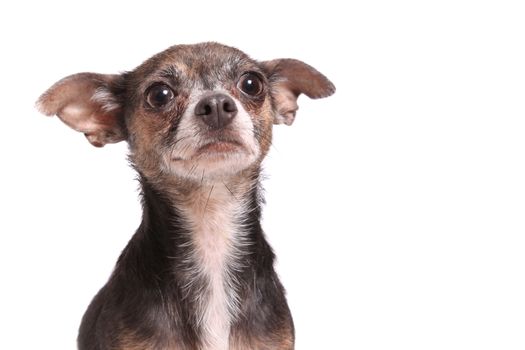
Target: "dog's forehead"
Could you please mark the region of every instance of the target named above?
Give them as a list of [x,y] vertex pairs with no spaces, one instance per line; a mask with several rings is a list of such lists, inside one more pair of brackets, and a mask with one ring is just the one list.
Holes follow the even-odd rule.
[[135,72],[141,80],[161,76],[171,75],[182,82],[200,82],[205,84],[209,84],[215,80],[235,79],[236,75],[245,70],[254,70],[258,69],[258,64],[243,52],[235,48],[215,43],[204,43],[202,44],[173,46],[149,59],[136,69]]

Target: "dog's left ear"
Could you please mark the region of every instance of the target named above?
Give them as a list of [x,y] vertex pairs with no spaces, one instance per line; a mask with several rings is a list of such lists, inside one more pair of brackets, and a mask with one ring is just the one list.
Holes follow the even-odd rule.
[[298,109],[297,100],[298,96],[302,93],[313,99],[327,97],[331,95],[335,92],[335,86],[322,74],[314,68],[301,61],[293,59],[278,59],[274,60],[261,62],[270,83],[271,94],[274,102],[275,111],[274,124],[282,124],[291,125],[295,118],[296,112]]

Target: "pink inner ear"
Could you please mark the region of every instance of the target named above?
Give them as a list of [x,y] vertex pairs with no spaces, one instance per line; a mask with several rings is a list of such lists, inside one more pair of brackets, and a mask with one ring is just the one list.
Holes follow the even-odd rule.
[[294,122],[295,118],[296,112],[299,108],[297,104],[297,96],[289,90],[283,87],[279,87],[274,90],[275,96],[275,101],[277,108],[277,114],[274,120],[274,124],[283,124],[290,125]]
[[297,98],[302,92],[309,97],[315,99],[329,96],[335,92],[335,86],[322,74],[312,67],[303,62],[293,59],[277,59],[270,61],[262,62],[263,66],[268,73],[269,77],[272,82],[272,94],[278,114],[274,119],[274,124],[279,124],[283,123],[289,125],[293,123],[298,107],[297,102]]
[[37,103],[40,110],[47,115],[58,115],[63,122],[75,130],[84,133],[90,142],[99,148],[107,143],[113,143],[121,141],[127,137],[121,118],[123,118],[122,110],[111,90],[111,84],[118,79],[119,75],[106,75],[90,73],[81,73],[64,78],[58,82],[42,95]]

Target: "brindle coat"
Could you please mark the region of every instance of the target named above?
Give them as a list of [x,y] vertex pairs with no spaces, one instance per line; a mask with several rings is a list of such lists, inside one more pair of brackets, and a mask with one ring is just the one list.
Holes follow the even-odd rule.
[[[238,304],[229,319],[228,349],[294,349],[294,327],[283,288],[273,268],[274,255],[261,230],[261,194],[259,188],[260,165],[270,146],[273,124],[293,122],[297,108],[296,98],[302,93],[312,98],[329,97],[335,90],[334,86],[315,69],[297,60],[284,59],[262,62],[256,62],[237,49],[214,43],[174,46],[154,56],[132,71],[118,75],[82,73],[64,78],[43,94],[38,103],[43,113],[58,116],[70,127],[85,134],[88,140],[95,146],[126,140],[130,150],[129,160],[139,175],[142,191],[143,216],[141,225],[122,253],[109,280],[94,298],[83,317],[78,340],[79,350],[140,350],[212,349],[204,340],[199,304],[210,292],[210,283],[204,274],[198,274],[198,260],[190,258],[195,252],[184,208],[201,208],[204,221],[209,210],[221,210],[222,200],[211,195],[214,188],[203,167],[202,176],[189,176],[194,169],[187,166],[188,176],[166,170],[163,156],[175,143],[180,120],[190,104],[191,95],[196,89],[211,91],[219,87],[239,102],[249,115],[253,126],[252,132],[258,146],[257,159],[242,169],[220,179],[231,195],[228,201],[237,202],[243,209],[242,227],[243,241],[237,262],[224,266],[231,285],[223,287],[236,295]],[[160,81],[175,91],[173,100],[166,108],[153,108],[145,101],[149,89]],[[260,76],[263,88],[257,96],[242,94],[237,85],[240,75],[250,71]]]

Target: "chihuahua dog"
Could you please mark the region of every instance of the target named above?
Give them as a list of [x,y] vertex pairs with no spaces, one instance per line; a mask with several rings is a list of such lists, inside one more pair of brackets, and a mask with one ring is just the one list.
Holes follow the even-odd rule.
[[122,253],[109,280],[94,298],[83,317],[79,332],[78,349],[83,350],[266,349],[294,349],[294,326],[282,286],[273,268],[274,256],[261,227],[261,192],[259,186],[261,163],[271,144],[273,124],[292,124],[298,108],[297,99],[301,93],[315,99],[330,96],[335,90],[334,84],[312,67],[295,59],[256,61],[237,49],[215,43],[173,46],[149,59],[134,70],[118,75],[79,73],[60,80],[40,97],[36,106],[46,115],[57,115],[65,124],[85,135],[90,143],[98,147],[125,140],[129,145],[129,158],[140,179],[143,214],[140,226]]

